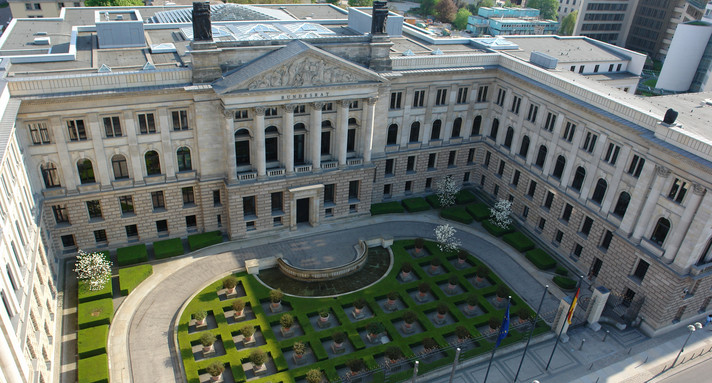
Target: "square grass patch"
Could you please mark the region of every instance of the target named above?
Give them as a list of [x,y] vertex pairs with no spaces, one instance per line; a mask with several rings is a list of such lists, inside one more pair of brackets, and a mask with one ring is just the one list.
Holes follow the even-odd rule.
[[137,287],[140,283],[151,275],[152,275],[153,270],[151,265],[147,264],[148,265],[142,265],[121,269],[119,271],[119,280],[121,295],[126,296]]
[[401,213],[405,212],[403,206],[397,201],[393,201],[391,202],[379,203],[371,205],[371,209],[370,210],[372,215],[373,215]]
[[448,207],[450,208],[445,208],[441,210],[440,215],[443,218],[451,220],[465,224],[469,224],[473,222],[472,216],[467,212],[465,208],[461,207]]
[[112,284],[110,280],[106,282],[103,288],[99,290],[93,291],[89,289],[89,282],[81,280],[78,283],[77,296],[78,294],[78,303],[82,303],[102,299],[109,298],[113,298]]
[[474,194],[467,190],[462,190],[455,195],[455,200],[457,204],[468,204],[476,201],[477,200]]
[[108,360],[106,353],[84,359],[80,359],[77,366],[78,372],[78,383],[109,383]]
[[483,203],[477,203],[473,204],[469,204],[466,208],[468,212],[473,218],[479,222],[488,219],[491,215],[489,206]]
[[436,208],[436,209],[441,207],[440,201],[437,195],[438,194],[432,194],[425,197],[426,201],[434,208]]
[[166,240],[154,242],[153,247],[156,260],[157,259],[163,259],[180,255],[184,254],[183,244],[180,238],[175,238]]
[[189,246],[191,251],[193,251],[216,244],[223,242],[222,232],[218,231],[196,234],[188,236],[188,240]]
[[406,210],[411,213],[416,212],[426,211],[431,209],[431,207],[425,199],[421,197],[412,198],[404,199],[402,203]]
[[148,261],[147,249],[145,244],[140,244],[138,245],[130,246],[117,249],[117,262],[119,266],[124,266]]
[[535,246],[534,242],[527,236],[521,232],[517,231],[512,233],[507,234],[502,237],[503,241],[507,243],[518,251],[521,252],[525,252],[534,248]]
[[78,328],[83,329],[91,327],[110,324],[113,316],[113,304],[112,299],[107,299],[109,298],[88,302],[78,304]]
[[544,250],[540,249],[534,249],[529,251],[525,253],[526,258],[530,260],[536,267],[542,270],[546,270],[554,268],[556,265],[556,261],[548,254]]
[[496,225],[495,225],[488,220],[486,220],[482,222],[482,226],[491,234],[497,237],[499,237],[505,234],[512,232],[513,228],[512,229],[511,225],[507,228],[502,228]]
[[103,325],[79,330],[77,336],[77,350],[79,358],[83,359],[102,354],[106,354],[106,349],[109,327],[108,325]]

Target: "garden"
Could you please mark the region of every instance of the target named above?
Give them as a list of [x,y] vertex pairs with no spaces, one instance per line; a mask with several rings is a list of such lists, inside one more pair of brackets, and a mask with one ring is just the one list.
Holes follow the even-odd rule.
[[[365,381],[384,381],[386,373],[391,381],[410,379],[414,360],[420,360],[420,374],[451,363],[454,357],[454,346],[461,347],[463,359],[489,352],[494,345],[506,306],[507,296],[511,296],[511,328],[504,345],[522,340],[528,333],[533,312],[505,283],[474,256],[464,251],[441,251],[437,243],[416,239],[396,241],[392,246],[393,262],[389,273],[380,281],[360,291],[334,297],[306,298],[284,295],[281,291],[268,288],[252,275],[238,273],[216,281],[198,293],[186,306],[180,315],[177,338],[188,382],[200,382],[221,378],[226,382],[313,382],[346,380],[356,376],[365,377]],[[539,321],[534,334],[546,332],[549,326]]]

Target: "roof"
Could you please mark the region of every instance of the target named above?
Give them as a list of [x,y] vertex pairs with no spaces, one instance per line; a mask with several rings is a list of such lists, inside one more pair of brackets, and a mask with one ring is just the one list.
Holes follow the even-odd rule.
[[531,54],[533,51],[544,53],[557,59],[560,64],[569,63],[592,62],[607,62],[625,60],[629,58],[605,48],[584,37],[565,38],[561,38],[557,36],[507,36],[506,40],[518,45],[520,50],[509,50],[502,52],[517,57],[523,60],[528,61]]

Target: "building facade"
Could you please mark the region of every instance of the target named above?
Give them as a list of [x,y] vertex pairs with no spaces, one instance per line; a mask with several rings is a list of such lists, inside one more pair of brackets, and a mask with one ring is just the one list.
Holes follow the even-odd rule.
[[478,11],[478,15],[468,16],[467,30],[475,34],[475,36],[486,35],[496,36],[505,35],[552,35],[557,33],[559,27],[559,23],[553,20],[539,20],[540,10],[531,8],[522,8],[480,7]]
[[51,18],[59,16],[63,7],[84,7],[84,0],[67,2],[59,1],[30,1],[8,0],[11,12],[13,18]]

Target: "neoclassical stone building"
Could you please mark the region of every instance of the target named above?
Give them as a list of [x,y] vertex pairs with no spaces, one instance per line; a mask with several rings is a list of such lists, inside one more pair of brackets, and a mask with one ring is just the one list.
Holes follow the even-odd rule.
[[[0,42],[10,97],[19,103],[14,130],[41,219],[48,229],[47,244],[53,253],[71,256],[79,249],[111,248],[218,229],[234,240],[266,235],[368,214],[371,203],[430,193],[438,179],[449,174],[494,198],[513,199],[516,220],[597,285],[606,286],[626,304],[638,304],[643,328],[652,334],[710,310],[712,278],[709,274],[712,215],[709,131],[710,107],[699,94],[644,100],[596,80],[597,75],[616,85],[639,73],[637,54],[595,42],[610,54],[596,66],[592,79],[556,64],[556,58],[539,51],[538,58],[504,53],[469,38],[437,39],[390,14],[386,23],[378,9],[372,26],[370,10],[343,10],[327,5],[240,6],[213,6],[211,27],[203,14],[191,21],[190,7],[158,7],[98,9],[66,8],[58,20],[13,20]],[[670,106],[681,112],[677,122],[663,123],[663,115]]]

